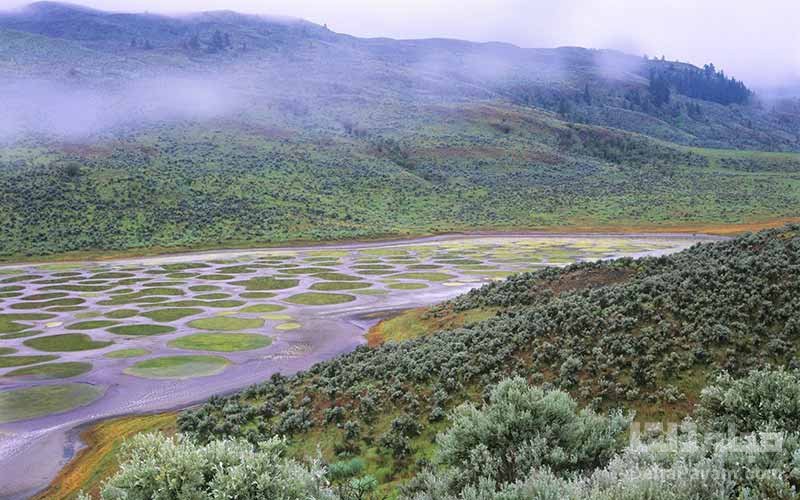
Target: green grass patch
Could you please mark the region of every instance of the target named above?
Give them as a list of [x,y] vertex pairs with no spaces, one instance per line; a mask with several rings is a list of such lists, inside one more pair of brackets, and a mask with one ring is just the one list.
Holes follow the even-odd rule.
[[248,318],[242,318],[226,316],[220,316],[209,318],[203,318],[191,321],[187,324],[193,328],[208,330],[230,331],[252,329],[262,327],[264,322],[262,319]]
[[249,299],[267,299],[272,298],[276,296],[276,294],[271,292],[244,292],[238,295],[242,298]]
[[236,265],[232,266],[221,267],[216,270],[223,274],[229,273],[232,274],[243,274],[254,273],[257,269],[252,266],[246,265]]
[[179,287],[185,284],[184,282],[180,281],[152,281],[154,282],[144,283],[142,285],[143,288],[154,288],[158,287],[165,288],[170,288]]
[[379,256],[393,256],[408,255],[408,253],[405,249],[393,248],[370,248],[366,249],[361,249],[360,252],[362,255]]
[[335,272],[335,270],[330,268],[320,267],[300,267],[298,268],[290,268],[284,269],[280,271],[281,273],[294,275],[303,274],[315,274],[331,272]]
[[57,306],[55,307],[51,307],[47,308],[47,311],[52,312],[71,312],[84,310],[87,308],[84,306]]
[[38,330],[26,330],[19,332],[0,335],[0,339],[4,340],[8,340],[21,338],[28,337],[36,335],[43,333],[42,331]]
[[267,320],[277,321],[290,320],[294,317],[288,314],[278,313],[269,313],[261,316],[261,318]]
[[141,361],[126,369],[125,373],[139,377],[159,379],[181,379],[214,375],[222,371],[230,363],[227,359],[218,356],[198,355],[182,355],[161,357]]
[[198,273],[186,272],[177,272],[173,273],[169,273],[164,276],[170,279],[180,280],[192,278],[198,276]]
[[85,362],[66,362],[62,363],[50,363],[17,369],[5,374],[4,377],[26,377],[42,379],[71,378],[86,373],[92,369],[92,364]]
[[246,302],[238,300],[209,300],[207,301],[191,299],[190,300],[186,300],[171,302],[169,306],[180,308],[190,308],[203,306],[213,308],[232,308],[239,307],[246,304]]
[[138,357],[149,354],[150,352],[149,350],[141,348],[131,348],[129,349],[122,349],[110,352],[105,354],[104,357],[114,359],[124,359],[129,358]]
[[141,316],[143,316],[154,321],[161,322],[169,322],[178,320],[186,317],[203,313],[204,309],[194,308],[165,308],[163,309],[158,309],[142,313]]
[[176,329],[173,327],[164,325],[148,324],[137,324],[133,325],[124,325],[112,327],[107,330],[110,332],[118,335],[137,336],[148,336],[165,334],[174,332]]
[[314,273],[313,277],[323,280],[332,281],[357,281],[365,279],[359,276],[350,275],[342,273],[333,272]]
[[201,275],[196,278],[199,279],[214,281],[226,281],[234,279],[237,276],[230,274],[220,274],[215,273],[211,274]]
[[113,319],[125,319],[137,316],[139,315],[139,310],[133,309],[118,309],[105,313],[105,317]]
[[[117,283],[118,286],[128,286],[143,282],[149,281],[152,278],[146,277],[137,277],[133,278],[128,278],[120,280]],[[119,293],[118,289],[108,293]]]
[[373,346],[386,341],[399,342],[420,337],[442,331],[458,328],[493,317],[498,309],[492,308],[480,308],[459,312],[447,311],[443,314],[431,315],[428,308],[417,308],[404,311],[397,315],[383,321],[372,327],[366,335],[369,345]]
[[245,313],[264,313],[280,311],[285,309],[287,307],[276,304],[256,304],[243,308],[238,312]]
[[17,333],[31,328],[31,325],[20,322],[33,321],[39,321],[54,318],[56,315],[44,313],[9,313],[5,314],[0,314],[0,334]]
[[311,285],[310,289],[318,291],[327,291],[350,290],[368,288],[372,286],[372,283],[367,282],[335,281],[331,281],[327,282],[319,282]]
[[68,352],[97,349],[106,347],[114,343],[110,341],[95,341],[89,335],[76,333],[69,333],[35,338],[24,341],[23,344],[37,350],[47,352]]
[[205,263],[195,262],[182,262],[176,263],[162,265],[161,267],[166,271],[174,272],[175,271],[183,271],[191,269],[200,269],[210,267],[210,265]]
[[50,292],[48,293],[42,293],[29,295],[22,298],[21,300],[30,301],[42,301],[60,298],[67,297],[69,293],[63,292]]
[[169,287],[155,287],[151,288],[146,288],[136,292],[118,295],[99,303],[101,305],[123,305],[133,303],[144,303],[156,301],[167,301],[168,297],[181,296],[186,293],[181,289]]
[[74,315],[75,319],[82,319],[95,318],[103,315],[100,311],[84,311],[86,312],[81,312]]
[[170,347],[182,349],[207,351],[228,352],[241,351],[259,349],[268,346],[272,343],[272,338],[263,335],[244,333],[199,333],[181,337],[168,343]]
[[6,368],[29,365],[51,361],[58,359],[59,356],[53,355],[25,355],[23,356],[0,356],[0,368]]
[[279,290],[293,288],[299,284],[299,280],[293,279],[277,279],[273,277],[265,276],[267,277],[257,277],[246,280],[231,282],[232,285],[243,287],[249,291]]
[[69,383],[71,384],[44,385],[0,392],[0,423],[5,423],[34,418],[46,415],[65,411],[89,404],[99,398],[104,392],[104,388],[84,383]]
[[118,324],[118,321],[106,320],[90,320],[71,324],[65,327],[66,329],[73,330],[89,330],[105,328]]
[[216,285],[194,285],[189,287],[189,290],[195,292],[208,292],[215,291],[220,289],[220,287]]
[[230,298],[230,295],[225,293],[209,293],[205,294],[201,294],[194,297],[195,300],[221,300]]
[[287,331],[293,330],[301,328],[302,324],[295,322],[288,322],[277,325],[275,328],[276,330]]
[[433,259],[437,262],[445,264],[458,265],[479,265],[485,263],[482,261],[473,259],[455,258],[456,259],[451,258],[447,259]]
[[27,274],[18,275],[7,278],[0,280],[0,283],[14,283],[31,281],[43,278],[41,277],[43,276]]
[[107,272],[102,272],[95,274],[90,277],[92,279],[114,279],[112,280],[127,278],[132,278],[136,276],[131,273],[127,272],[115,271],[109,271]]
[[307,292],[293,295],[285,299],[287,302],[304,305],[326,305],[339,304],[353,301],[357,298],[352,295],[344,294],[325,293]]
[[17,349],[6,347],[0,347],[0,356],[3,356],[11,354],[17,352]]
[[44,301],[34,302],[23,302],[12,304],[10,309],[23,310],[40,309],[55,306],[73,306],[82,304],[86,301],[81,298],[74,297],[72,298],[62,298]]
[[56,290],[60,291],[83,292],[101,292],[113,289],[117,285],[87,285],[75,284],[71,285],[63,284],[54,284],[56,285],[51,285],[41,288],[44,290]]

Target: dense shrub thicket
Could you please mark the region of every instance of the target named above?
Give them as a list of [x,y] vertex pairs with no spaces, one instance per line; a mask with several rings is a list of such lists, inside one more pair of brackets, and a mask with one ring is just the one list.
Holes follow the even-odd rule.
[[[224,437],[242,437],[256,442],[272,435],[298,435],[315,428],[336,429],[337,449],[356,454],[365,447],[377,445],[401,461],[413,455],[411,442],[428,426],[444,418],[449,407],[474,398],[485,388],[508,376],[519,376],[566,391],[590,407],[603,408],[642,404],[684,415],[691,411],[691,399],[714,373],[726,371],[735,377],[767,363],[795,368],[800,322],[796,313],[800,305],[800,226],[746,235],[730,241],[702,244],[673,256],[581,264],[518,275],[467,294],[442,307],[460,310],[500,305],[498,316],[466,327],[397,344],[390,343],[374,349],[364,347],[289,378],[278,375],[229,397],[215,397],[198,409],[184,412],[178,421],[181,429],[203,441]],[[388,429],[375,423],[391,417]]]
[[477,485],[485,478],[491,478],[496,483],[513,483],[517,478],[525,476],[531,469],[543,467],[562,474],[589,471],[606,464],[621,447],[621,436],[628,429],[631,419],[618,413],[605,417],[586,409],[577,412],[577,403],[566,393],[556,390],[547,391],[530,387],[523,378],[502,380],[491,392],[488,403],[481,409],[470,403],[459,406],[451,416],[452,424],[449,430],[438,437],[438,462],[455,470],[452,488],[462,489],[470,485]]
[[102,489],[101,495],[104,500],[135,500],[268,499],[300,500],[311,499],[337,499],[325,476],[325,469],[317,462],[306,465],[284,457],[285,445],[281,439],[273,438],[261,443],[256,447],[245,441],[221,440],[200,446],[182,438],[168,438],[160,434],[140,434],[124,445],[121,469]]
[[[738,380],[723,372],[702,393],[695,421],[687,418],[677,427],[628,428],[632,418],[614,410],[605,417],[588,409],[579,410],[576,400],[560,390],[531,386],[521,377],[505,379],[491,389],[487,402],[480,407],[468,402],[451,412],[451,426],[438,435],[435,457],[420,474],[401,488],[400,495],[409,500],[673,500],[796,499],[800,480],[800,435],[797,424],[800,399],[800,371],[755,370]],[[257,445],[241,441],[220,440],[201,446],[184,438],[174,439],[156,435],[140,435],[127,445],[121,470],[102,489],[102,500],[259,498],[365,500],[373,497],[376,481],[371,476],[357,477],[364,465],[359,458],[324,465],[313,459],[308,466],[283,458],[284,442],[276,437]],[[732,422],[742,426],[731,430]]]
[[[609,422],[595,415],[598,438],[577,441],[572,423],[581,416],[563,406],[575,402],[563,393],[530,388],[520,379],[503,381],[493,391],[489,402],[480,409],[468,404],[457,409],[452,427],[439,436],[437,465],[420,474],[405,490],[406,497],[418,500],[549,500],[647,499],[651,500],[728,499],[796,499],[800,480],[800,435],[795,421],[774,420],[773,413],[796,416],[800,378],[797,372],[754,371],[738,381],[725,374],[704,390],[697,421],[686,420],[675,433],[657,433],[635,440],[609,457],[613,436],[622,434],[617,428],[605,434]],[[560,460],[576,457],[591,458],[594,466],[580,469],[560,467],[548,461],[555,449]],[[722,434],[715,431],[744,414],[749,417],[740,432]],[[539,420],[539,426],[518,425],[521,417],[528,421]],[[471,453],[453,461],[454,452],[469,449]],[[494,432],[486,433],[486,422],[492,422]],[[513,442],[503,440],[511,431],[515,434]],[[513,461],[514,468],[496,467]],[[760,407],[769,407],[770,411],[758,414]]]

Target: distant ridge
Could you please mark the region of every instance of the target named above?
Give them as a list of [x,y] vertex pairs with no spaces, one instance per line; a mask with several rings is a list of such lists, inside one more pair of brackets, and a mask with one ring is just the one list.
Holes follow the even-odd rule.
[[778,100],[766,101],[717,68],[578,47],[524,48],[501,42],[481,43],[449,39],[402,40],[353,37],[310,22],[221,11],[174,16],[103,12],[66,4],[42,3],[0,14],[0,152],[0,258],[11,259],[76,252],[122,252],[164,248],[226,247],[303,240],[333,240],[481,229],[646,230],[668,226],[689,228],[761,223],[797,217],[800,138],[800,105]]

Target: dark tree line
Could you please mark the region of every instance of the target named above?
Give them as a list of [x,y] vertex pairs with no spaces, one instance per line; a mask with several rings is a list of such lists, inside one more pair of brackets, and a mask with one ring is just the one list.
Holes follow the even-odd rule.
[[[188,40],[184,42],[184,48],[194,51],[198,51],[204,48],[207,53],[216,53],[225,51],[233,46],[231,39],[230,34],[216,29],[208,42],[203,42],[197,34],[192,35]],[[246,45],[242,44],[242,50],[246,50]]]
[[742,82],[732,78],[728,78],[723,71],[717,71],[713,64],[707,64],[701,69],[688,66],[678,68],[672,64],[664,68],[651,68],[649,76],[651,94],[655,104],[659,106],[669,102],[670,89],[674,89],[678,93],[693,98],[714,102],[725,105],[746,103],[753,93]]

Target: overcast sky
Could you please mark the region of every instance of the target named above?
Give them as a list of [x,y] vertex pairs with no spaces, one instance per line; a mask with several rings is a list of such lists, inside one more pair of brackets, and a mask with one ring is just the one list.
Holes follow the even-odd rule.
[[[701,65],[709,61],[753,85],[760,86],[800,79],[800,0],[433,0],[208,0],[82,0],[75,2],[103,9],[123,11],[180,12],[226,9],[252,13],[288,15],[326,24],[335,31],[360,36],[384,36],[398,38],[450,37],[479,41],[504,41],[527,47],[548,47],[570,45],[598,48],[614,48],[637,54],[660,55]],[[15,0],[0,0],[0,8],[15,7],[30,2]]]

